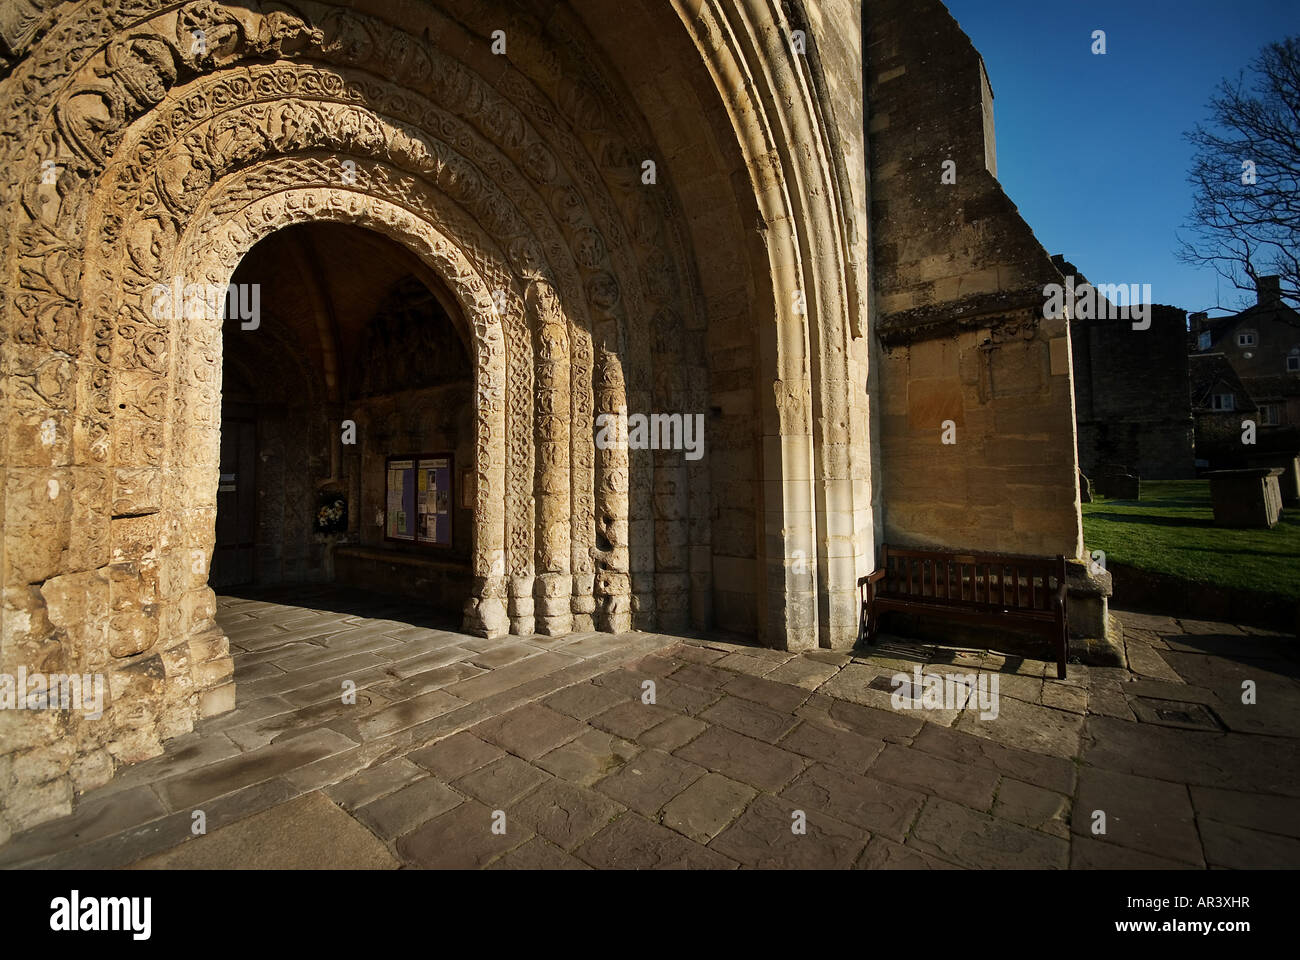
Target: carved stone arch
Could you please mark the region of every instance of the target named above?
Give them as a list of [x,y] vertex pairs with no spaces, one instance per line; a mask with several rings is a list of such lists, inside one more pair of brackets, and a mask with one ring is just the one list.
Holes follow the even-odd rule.
[[[506,484],[506,462],[499,452],[505,427],[505,337],[490,283],[478,272],[452,240],[432,225],[388,200],[329,187],[287,189],[256,199],[200,239],[196,232],[179,243],[173,267],[215,282],[230,276],[244,255],[262,238],[293,223],[328,221],[353,224],[385,235],[411,250],[436,273],[457,300],[474,331],[473,347],[475,388],[478,401],[476,441],[476,525],[473,557],[474,595],[466,603],[466,628],[488,635],[500,635],[507,627],[502,556],[506,548],[502,492]],[[200,345],[212,331],[186,325],[181,341]],[[185,391],[191,388],[183,376],[178,379],[178,405],[185,404]],[[204,355],[181,355],[177,365],[206,362]]]
[[[75,61],[99,79],[106,75],[129,94],[122,116],[99,132],[107,152],[120,142],[120,127],[137,110],[150,109],[170,83],[231,67],[243,59],[306,58],[364,68],[379,63],[403,84],[430,95],[440,92],[467,112],[480,114],[506,147],[522,151],[521,169],[547,173],[546,148],[572,168],[583,218],[608,233],[603,247],[624,261],[611,272],[603,269],[584,277],[589,302],[605,319],[592,325],[606,349],[590,349],[581,330],[571,338],[576,360],[627,365],[631,380],[620,370],[592,377],[605,388],[586,410],[585,387],[571,391],[572,415],[581,421],[608,404],[608,413],[625,407],[629,384],[633,404],[648,406],[654,398],[649,326],[652,318],[689,316],[695,305],[664,311],[656,292],[675,286],[673,276],[689,277],[691,268],[674,242],[675,270],[664,271],[655,251],[671,230],[645,230],[646,216],[635,233],[627,228],[635,217],[611,198],[626,181],[635,131],[629,137],[624,114],[609,109],[609,83],[590,84],[591,72],[565,76],[568,54],[555,60],[562,66],[545,96],[520,72],[498,83],[516,102],[510,108],[494,87],[454,59],[433,69],[441,51],[402,41],[404,28],[385,21],[390,9],[375,4],[373,17],[309,2],[299,5],[306,19],[256,4],[232,12],[205,2],[186,4],[179,15],[146,1],[109,14],[118,34],[95,27],[86,33],[98,43],[78,43]],[[592,558],[605,569],[598,581],[618,595],[606,597],[596,618],[610,630],[627,627],[630,559],[628,496],[634,499],[643,542],[637,552],[639,624],[653,625],[656,503],[651,497],[651,462],[645,455],[634,471],[622,464],[626,451],[609,451],[593,458],[580,431],[570,435],[577,487],[571,501],[575,615],[586,618],[585,584],[593,577]],[[148,38],[150,56],[116,56],[110,65],[106,54],[122,31]],[[220,39],[215,52],[200,54],[189,48],[189,28],[202,26]],[[534,108],[540,109],[550,141],[530,140],[523,122]],[[594,512],[604,504],[600,527],[609,549],[580,548],[595,532]],[[575,126],[581,145],[566,140],[562,150],[553,138]],[[582,492],[580,480],[591,472],[598,493],[594,500]],[[584,129],[581,119],[608,118],[594,132]],[[173,71],[156,44],[171,44]],[[78,84],[73,70],[61,89],[69,94]],[[578,58],[585,66],[601,59],[586,52]],[[686,519],[675,512],[669,522],[685,529]],[[428,8],[419,13],[423,21],[440,14]],[[67,15],[75,23],[85,8],[76,8]],[[42,139],[58,154],[57,137]],[[58,92],[54,86],[39,89],[45,98]],[[639,254],[629,258],[624,252],[635,245]],[[38,150],[33,163],[49,157]],[[570,380],[584,386],[585,375]]]
[[[579,433],[573,444],[575,481],[573,523],[575,529],[573,606],[582,627],[590,626],[592,608],[590,600],[593,579],[590,566],[591,547],[587,546],[579,553],[579,547],[584,541],[578,534],[585,532],[588,538],[595,535],[591,519],[594,505],[587,479],[591,473],[590,437]],[[572,336],[575,359],[573,382],[581,386],[589,381],[591,366],[590,338],[583,328],[575,328]],[[146,144],[147,154],[136,164],[144,171],[149,165],[159,169],[169,168],[167,158],[163,152],[165,145],[157,142],[154,136],[147,134],[140,138]],[[573,415],[578,422],[592,422],[592,401],[588,387],[572,391]],[[522,580],[517,592],[520,598],[521,617],[526,615],[528,584]],[[567,246],[552,241],[546,245],[547,253],[567,253]],[[164,117],[154,124],[155,131],[170,132],[172,124]],[[525,259],[534,263],[543,260],[543,252],[536,250]],[[603,288],[598,283],[587,285],[591,295],[598,297]],[[580,315],[583,301],[571,295],[566,299],[569,304],[578,303]],[[621,491],[605,486],[605,496],[616,496]],[[177,176],[183,180],[187,172],[183,166],[177,170]],[[242,160],[251,161],[257,151],[243,155]],[[557,277],[563,277],[566,271],[557,265]],[[212,171],[205,168],[201,177],[210,178]],[[194,87],[193,98],[201,96],[200,88]],[[403,133],[404,141],[409,145],[412,136]],[[601,622],[617,624],[602,615]],[[617,409],[622,403],[614,403],[609,409]],[[626,509],[616,511],[626,517]],[[388,146],[391,154],[393,145],[390,139]],[[335,147],[353,145],[334,143]],[[527,624],[520,620],[521,627],[526,629]],[[572,284],[567,287],[572,294]],[[617,555],[613,562],[618,565]]]
[[[137,140],[142,140],[148,145],[147,156],[131,159],[127,164],[134,163],[142,172],[151,167],[158,169],[177,169],[170,159],[174,154],[175,140],[171,141],[171,146],[145,131]],[[522,632],[530,632],[532,624],[527,619],[529,612],[526,608],[529,597],[527,574],[520,570],[513,570],[517,574],[523,574],[522,589],[517,590],[518,598],[516,617],[516,627]],[[591,576],[586,576],[586,591],[574,591],[574,613],[585,614],[588,626],[592,610],[591,601],[586,598],[591,596]],[[511,259],[516,261],[516,272],[539,269],[537,265],[544,255],[534,247],[533,252],[522,256],[512,256]],[[570,618],[557,612],[555,624],[544,624],[544,629],[557,632],[570,622]],[[172,132],[174,124],[164,117],[154,124],[154,131],[162,130],[165,134]],[[545,587],[548,601],[553,601],[567,592],[553,586]],[[201,87],[195,87],[190,90],[179,91],[180,95],[195,98],[202,95]],[[202,179],[205,183],[220,172],[210,168],[204,168]],[[256,151],[241,154],[240,159],[244,162],[255,161]],[[185,210],[175,211],[186,216],[194,216],[193,203],[188,203]],[[590,363],[588,362],[577,369],[580,374],[589,376]],[[141,177],[138,172],[136,177],[125,175],[118,177],[128,183]],[[185,174],[185,167],[183,163],[179,168],[177,175],[183,178]],[[583,400],[584,408],[590,411],[590,400]],[[120,206],[124,198],[118,193],[115,198]],[[296,145],[300,147],[312,146],[311,144],[299,141]],[[583,494],[583,499],[590,505],[591,496]],[[184,128],[176,132],[178,137],[184,135]],[[299,175],[298,180],[311,179],[307,176]],[[269,150],[271,144],[264,141],[263,146]],[[272,106],[269,112],[274,115],[276,107]],[[179,201],[173,196],[173,207]],[[96,218],[91,217],[92,224],[97,224]],[[351,145],[334,143],[332,146]],[[160,188],[157,192],[160,196],[163,192]],[[198,137],[202,139],[200,134],[191,134]],[[517,422],[521,422],[523,418],[517,418]],[[126,142],[132,143],[129,137]],[[547,522],[539,519],[539,523]],[[575,335],[575,341],[579,338]],[[91,234],[95,233],[93,228]]]

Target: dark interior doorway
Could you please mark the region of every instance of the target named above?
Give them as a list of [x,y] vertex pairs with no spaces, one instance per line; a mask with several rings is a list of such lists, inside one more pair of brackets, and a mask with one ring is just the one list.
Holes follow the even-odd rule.
[[[215,588],[330,582],[411,597],[451,613],[460,613],[471,587],[474,511],[464,476],[474,467],[476,415],[469,333],[455,301],[423,262],[389,238],[349,224],[308,223],[286,228],[260,241],[245,257],[230,279],[241,304],[258,303],[257,317],[230,316],[223,324],[220,471],[210,585]],[[408,478],[393,466],[410,460],[413,495],[394,505],[393,492]]]
[[225,417],[222,424],[215,546],[209,580],[214,589],[249,584],[254,581],[254,554],[256,538],[256,422],[250,418]]

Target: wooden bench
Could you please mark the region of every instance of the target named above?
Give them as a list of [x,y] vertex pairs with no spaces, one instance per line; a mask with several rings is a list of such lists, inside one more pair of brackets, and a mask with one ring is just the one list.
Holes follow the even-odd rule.
[[1066,622],[1066,561],[1062,555],[1050,558],[983,554],[959,554],[951,552],[894,548],[883,545],[877,571],[858,580],[862,603],[858,638],[874,644],[882,613],[890,611],[939,615],[995,626],[1022,626],[1045,634],[1055,645],[1059,679],[1066,678],[1067,635]]

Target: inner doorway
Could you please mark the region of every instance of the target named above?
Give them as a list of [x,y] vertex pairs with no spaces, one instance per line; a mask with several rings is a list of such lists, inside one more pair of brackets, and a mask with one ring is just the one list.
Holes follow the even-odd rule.
[[336,583],[413,598],[449,613],[459,613],[470,592],[475,519],[472,498],[465,492],[475,463],[475,417],[471,344],[457,304],[421,260],[391,239],[357,226],[318,222],[285,228],[258,242],[235,270],[227,303],[244,307],[224,320],[221,461],[211,585],[220,588],[305,583]]
[[249,417],[224,417],[222,422],[215,544],[209,582],[214,589],[248,585],[254,583],[254,555],[256,536],[256,421]]

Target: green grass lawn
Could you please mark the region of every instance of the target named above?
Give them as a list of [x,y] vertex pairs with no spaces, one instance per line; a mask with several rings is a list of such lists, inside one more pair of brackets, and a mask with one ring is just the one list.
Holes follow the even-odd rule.
[[1208,480],[1185,481],[1141,481],[1142,500],[1098,500],[1082,506],[1085,541],[1088,551],[1104,550],[1107,563],[1116,562],[1193,581],[1270,593],[1300,600],[1300,510],[1287,509],[1273,530],[1215,528]]

